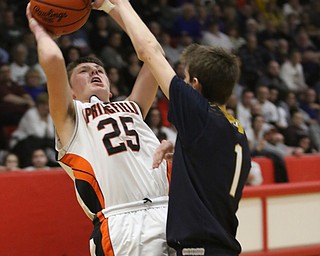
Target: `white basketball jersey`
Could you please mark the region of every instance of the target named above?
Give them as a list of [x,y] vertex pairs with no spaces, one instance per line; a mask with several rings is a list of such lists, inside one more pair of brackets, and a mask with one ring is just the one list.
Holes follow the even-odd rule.
[[111,206],[143,200],[145,198],[155,198],[168,195],[168,179],[167,168],[165,160],[158,169],[152,169],[153,154],[159,142],[155,135],[144,121],[139,108],[137,104],[131,101],[123,101],[108,103],[104,103],[96,97],[91,97],[90,103],[83,103],[74,100],[76,115],[76,125],[73,137],[67,145],[62,148],[57,139],[58,160],[61,165],[75,182],[78,201],[88,216],[92,219],[96,213]]

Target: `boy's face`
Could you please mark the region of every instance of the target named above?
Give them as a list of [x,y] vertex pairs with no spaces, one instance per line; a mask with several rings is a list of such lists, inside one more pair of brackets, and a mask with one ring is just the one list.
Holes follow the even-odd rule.
[[91,96],[96,95],[101,101],[108,102],[111,96],[110,89],[110,84],[105,72],[103,68],[97,64],[93,63],[81,63],[74,69],[70,78],[70,82],[74,98],[83,102],[88,102]]
[[42,150],[36,150],[33,154],[32,159],[33,165],[37,168],[41,168],[46,166],[48,160],[46,155],[44,151]]

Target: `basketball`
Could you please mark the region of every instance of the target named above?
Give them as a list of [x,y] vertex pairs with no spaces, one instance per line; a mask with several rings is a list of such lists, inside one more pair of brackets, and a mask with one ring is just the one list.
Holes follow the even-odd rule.
[[81,28],[85,24],[89,17],[91,10],[91,0],[30,0],[30,9],[33,17],[48,31],[54,35],[58,36],[71,33]]

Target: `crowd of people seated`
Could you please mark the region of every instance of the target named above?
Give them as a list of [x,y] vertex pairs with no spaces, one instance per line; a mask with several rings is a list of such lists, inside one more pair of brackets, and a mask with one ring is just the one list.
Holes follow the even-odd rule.
[[[227,0],[223,1],[217,0],[147,0],[143,1],[131,0],[132,4],[160,42],[168,59],[179,76],[184,77],[184,67],[179,61],[179,55],[188,44],[195,43],[223,47],[237,55],[241,69],[241,74],[228,103],[228,109],[241,123],[246,131],[253,156],[266,156],[274,161],[277,182],[287,182],[286,168],[283,158],[288,155],[317,154],[320,149],[320,1],[314,0]],[[16,168],[24,169],[32,164],[32,151],[42,148],[48,160],[45,166],[56,166],[54,158],[54,130],[46,99],[46,79],[37,59],[35,41],[27,26],[24,12],[27,1],[17,1],[0,0],[0,160],[1,170],[12,170],[12,162],[17,162]],[[57,41],[68,63],[84,55],[96,55],[103,61],[109,78],[114,101],[125,98],[132,87],[141,66],[128,37],[113,21],[106,13],[95,11],[91,15],[87,23],[79,30],[71,34],[61,36]],[[174,127],[167,120],[168,102],[160,90],[146,121],[159,138],[174,141],[176,135]],[[261,177],[256,181],[251,185],[261,184]],[[253,163],[256,174],[259,168]]]

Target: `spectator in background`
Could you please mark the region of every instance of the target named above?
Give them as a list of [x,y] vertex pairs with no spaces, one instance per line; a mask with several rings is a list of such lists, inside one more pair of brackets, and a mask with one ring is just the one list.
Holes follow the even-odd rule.
[[31,156],[31,152],[36,148],[40,147],[46,149],[48,156],[50,156],[50,162],[55,163],[54,132],[54,127],[52,119],[49,113],[48,98],[47,93],[43,93],[38,96],[36,102],[36,106],[30,109],[25,113],[21,119],[17,128],[12,134],[10,142],[10,147],[12,151],[17,154],[20,160],[21,167],[25,167],[30,164]]
[[71,45],[64,49],[63,53],[65,60],[67,66],[69,63],[74,61],[80,58],[82,55],[81,49],[79,47],[72,45]]
[[204,45],[207,45],[221,47],[231,51],[233,50],[233,45],[231,41],[227,35],[219,30],[219,25],[217,20],[211,20],[211,21],[208,26],[207,30],[202,32],[202,35],[200,39],[200,43]]
[[230,29],[231,28],[236,28],[237,32],[237,33],[240,37],[240,33],[237,20],[237,9],[231,4],[226,4],[223,8],[223,17],[225,28],[225,32],[230,36],[228,32]]
[[300,107],[304,112],[308,114],[311,120],[315,122],[317,120],[318,120],[320,109],[320,105],[318,102],[316,91],[312,88],[308,88],[303,92],[303,96],[300,102]]
[[36,101],[37,97],[41,94],[46,92],[47,90],[45,84],[42,84],[41,81],[41,75],[37,68],[31,68],[26,72],[25,77],[25,83],[23,86],[24,90],[31,96],[34,101]]
[[230,110],[232,110],[232,114],[230,114],[234,117],[238,116],[237,115],[237,111],[238,99],[237,95],[233,92],[232,93],[229,97],[229,98],[226,103],[226,108]]
[[86,27],[85,29],[86,23],[84,26],[74,32],[70,34],[69,34],[72,45],[76,46],[76,47],[80,48],[81,51],[83,55],[89,55],[91,52],[91,50],[88,36],[87,31]]
[[11,72],[11,79],[18,84],[22,86],[25,82],[25,75],[27,71],[30,67],[26,62],[27,61],[28,51],[27,47],[22,43],[19,43],[13,47],[12,56],[12,60],[10,64]]
[[275,175],[275,182],[286,182],[288,181],[286,165],[282,155],[277,151],[276,152],[272,146],[271,148],[269,143],[265,137],[273,128],[272,126],[264,121],[263,115],[257,114],[258,115],[253,115],[252,120],[252,127],[246,131],[247,136],[251,152],[252,157],[259,156],[264,156],[271,159],[273,163],[274,167]]
[[161,36],[162,29],[160,25],[157,21],[153,20],[150,21],[146,24],[149,29],[151,32],[156,38],[158,41],[160,38],[160,34]]
[[32,32],[28,31],[23,36],[23,44],[26,46],[27,50],[26,64],[30,66],[31,67],[38,63],[38,56],[36,46],[36,42],[34,36]]
[[304,73],[303,68],[301,62],[301,53],[297,49],[293,49],[290,53],[288,59],[281,65],[280,70],[280,75],[281,79],[285,82],[289,89],[291,91],[297,94],[299,94],[307,88],[305,81]]
[[108,42],[108,37],[110,33],[110,30],[108,21],[108,17],[109,16],[104,13],[98,13],[100,14],[96,15],[94,20],[93,21],[93,25],[90,31],[89,32],[89,39],[90,47],[94,54],[99,55],[104,47]]
[[308,114],[306,113],[300,108],[299,103],[297,99],[297,97],[294,92],[290,91],[289,91],[284,101],[282,101],[279,103],[286,113],[286,118],[288,123],[290,122],[292,117],[291,114],[297,110],[298,110],[302,113],[303,117],[305,123],[310,124],[311,120]]
[[319,116],[317,121],[316,122],[312,122],[309,127],[310,137],[312,143],[318,152],[320,152],[320,116]]
[[296,147],[287,146],[284,142],[284,136],[279,132],[275,129],[272,129],[264,135],[267,143],[267,146],[268,150],[273,152],[283,157],[289,156],[291,155],[300,156],[304,154],[304,150],[298,146]]
[[246,45],[242,46],[239,50],[238,54],[240,58],[241,62],[241,77],[240,84],[244,84],[253,91],[255,91],[255,87],[258,80],[263,73],[265,66],[270,60],[270,55],[266,51],[266,50],[257,44],[257,38],[255,34],[249,34],[246,38]]
[[110,91],[112,95],[111,101],[116,101],[123,100],[129,95],[129,91],[127,87],[123,84],[123,82],[119,73],[120,73],[119,69],[115,67],[110,67],[106,69],[106,72],[109,80],[110,86]]
[[3,48],[9,52],[10,51],[12,46],[17,44],[21,42],[24,34],[25,33],[25,29],[17,23],[15,14],[13,10],[9,7],[4,10],[4,11],[1,18],[2,18],[2,23],[0,27],[0,44]]
[[265,85],[269,87],[269,88],[273,87],[278,89],[279,93],[279,99],[283,101],[288,92],[288,87],[284,80],[280,77],[280,66],[278,62],[274,60],[270,60],[268,63],[266,72],[258,79],[256,87],[258,87],[261,85]]
[[11,79],[11,69],[9,65],[5,64],[0,67],[0,125],[17,125],[20,119],[25,112],[30,107],[34,106],[34,102],[29,94],[24,90],[22,86],[20,86]]
[[320,27],[320,1],[314,0],[316,1],[311,1],[310,16],[310,23],[314,25],[317,29],[318,28]]
[[175,8],[170,5],[169,6],[168,0],[158,0],[157,3],[156,7],[154,10],[156,19],[157,19],[162,28],[166,31],[171,31],[174,20],[178,13],[178,8]]
[[239,33],[238,27],[235,25],[231,25],[227,27],[226,34],[228,35],[232,45],[232,48],[234,52],[238,52],[239,49],[246,44],[246,41]]
[[19,163],[19,159],[17,155],[11,152],[8,152],[3,158],[2,165],[0,165],[0,172],[3,172],[16,171],[20,170]]
[[242,91],[241,98],[237,104],[237,109],[236,114],[237,112],[237,118],[242,125],[245,130],[249,129],[251,126],[251,118],[252,120],[251,110],[254,98],[254,93],[250,90],[246,88]]
[[174,38],[175,42],[175,46],[179,54],[180,55],[186,47],[193,43],[194,41],[194,40],[191,35],[188,34],[188,32],[181,32],[178,36]]
[[204,5],[202,4],[196,7],[197,18],[200,24],[202,32],[208,29],[208,24],[209,26],[210,21],[212,18],[208,13],[208,8]]
[[263,179],[261,171],[261,167],[260,166],[257,162],[253,161],[251,161],[251,168],[248,177],[246,185],[255,186],[261,185],[263,183]]
[[58,43],[59,47],[63,53],[71,46],[73,46],[73,43],[72,42],[69,34],[67,34],[60,36],[57,40],[57,45]]
[[178,37],[182,34],[186,33],[191,36],[194,42],[196,42],[200,39],[201,35],[201,25],[198,20],[196,14],[195,8],[193,4],[189,3],[184,3],[181,7],[181,15],[177,15],[172,25],[172,36],[174,37]]
[[131,91],[136,80],[139,72],[140,72],[142,66],[142,62],[138,59],[137,55],[133,49],[129,48],[125,57],[126,66],[121,70],[123,81],[124,79],[123,84],[125,87],[125,93],[127,96],[129,91],[130,92]]
[[301,136],[308,135],[309,131],[308,127],[305,123],[303,118],[303,114],[298,110],[293,110],[291,114],[291,121],[288,126],[283,132],[285,143],[287,145],[293,147],[297,147],[298,145],[298,141]]
[[278,114],[278,120],[275,124],[276,128],[281,131],[282,130],[286,128],[287,128],[288,124],[287,118],[287,114],[284,108],[283,108],[281,99],[279,97],[279,91],[277,87],[270,87],[269,92],[270,92],[269,97],[270,102],[274,104],[276,107]]
[[256,1],[258,5],[260,11],[266,20],[271,22],[276,26],[280,25],[283,21],[284,18],[282,10],[281,10],[279,5],[276,3],[279,2],[275,0],[272,0],[268,1]]
[[5,49],[0,47],[0,65],[9,63],[9,54]]
[[38,62],[38,55],[36,47],[36,43],[35,38],[32,32],[29,31],[25,33],[23,37],[23,43],[27,48],[27,52],[28,52],[26,60],[26,63],[29,67],[37,69],[40,75],[41,79],[40,83],[43,84],[47,83],[46,82],[46,76],[42,68]]
[[48,158],[44,149],[40,148],[39,148],[32,151],[31,164],[31,165],[22,169],[25,171],[29,171],[48,170],[52,169],[47,165],[48,163]]
[[302,64],[305,77],[306,84],[307,84],[312,87],[319,79],[319,73],[320,52],[311,39],[309,35],[305,30],[305,29],[302,28],[298,30],[298,31],[295,35],[295,46],[301,53],[302,59],[301,64]]
[[126,64],[121,53],[123,51],[122,46],[122,32],[118,31],[114,31],[109,34],[108,39],[108,43],[102,50],[100,56],[102,61],[106,67],[110,66],[114,66],[118,68],[119,69],[123,68],[127,65]]
[[176,139],[177,134],[174,129],[163,126],[161,114],[159,109],[154,107],[149,110],[149,111],[146,117],[145,121],[160,141],[165,140],[170,141],[174,146]]
[[261,85],[256,89],[256,93],[255,98],[256,96],[256,101],[261,105],[261,109],[264,119],[265,122],[275,125],[279,120],[278,112],[276,107],[269,99],[270,95],[270,91],[267,85]]
[[299,22],[299,16],[295,13],[290,13],[292,14],[288,14],[285,18],[285,20],[281,26],[281,31],[282,35],[284,35],[286,39],[290,41],[292,43],[294,40],[295,35],[298,28]]
[[242,35],[246,35],[248,34],[247,27],[247,20],[248,20],[254,17],[254,13],[253,6],[252,6],[247,2],[245,2],[245,4],[241,6],[238,7],[237,23],[239,27],[240,34]]
[[309,154],[318,153],[318,151],[314,146],[311,140],[310,136],[306,135],[303,135],[299,137],[298,142],[298,147],[302,149],[304,154]]
[[278,40],[280,35],[274,23],[270,20],[266,20],[265,22],[264,20],[265,27],[260,32],[259,30],[257,34],[258,36],[258,41],[260,45],[261,45],[271,53],[273,58],[275,58],[274,57],[277,47]]
[[[246,25],[246,35],[254,34],[254,35],[258,36],[259,28],[259,24],[256,19],[252,18],[248,18],[250,19],[246,20],[245,27]],[[262,46],[264,45],[259,45]],[[258,40],[258,37],[257,38]]]
[[283,14],[286,16],[293,13],[299,15],[303,10],[302,6],[300,4],[299,0],[288,0],[283,6]]
[[284,62],[289,58],[289,44],[288,40],[284,38],[280,38],[277,42],[277,46],[274,55],[275,60],[279,63],[280,67],[281,67]]
[[171,64],[172,66],[179,61],[180,56],[180,52],[177,48],[173,46],[171,41],[171,37],[169,33],[165,31],[163,31],[160,36],[159,41],[159,42],[161,45],[166,56],[166,57]]

